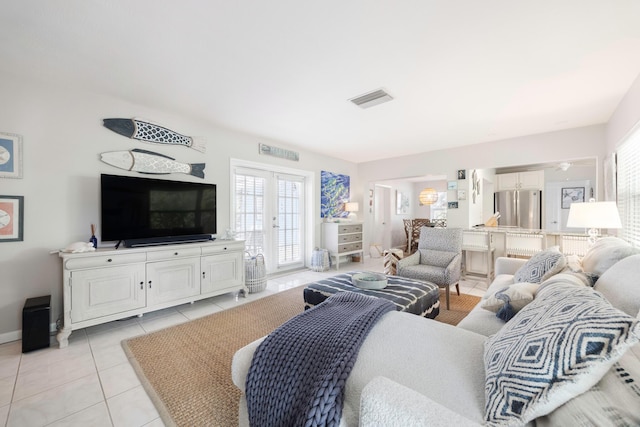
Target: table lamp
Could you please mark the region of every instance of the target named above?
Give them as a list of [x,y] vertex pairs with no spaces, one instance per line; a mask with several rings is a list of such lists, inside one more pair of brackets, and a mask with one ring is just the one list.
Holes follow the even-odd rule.
[[618,229],[622,227],[621,222],[616,203],[611,201],[596,202],[592,199],[586,203],[571,203],[567,223],[567,227],[572,228],[588,228],[588,241],[590,246],[594,244],[598,237],[598,229],[604,228],[609,229]]
[[346,204],[345,202],[344,210],[349,213],[347,217],[348,219],[352,221],[356,221],[357,219],[357,215],[356,213],[359,209],[359,204],[356,202],[347,202]]

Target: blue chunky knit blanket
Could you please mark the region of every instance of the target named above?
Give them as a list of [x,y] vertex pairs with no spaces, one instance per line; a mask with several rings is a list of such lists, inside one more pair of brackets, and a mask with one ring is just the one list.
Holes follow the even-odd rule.
[[355,362],[359,350],[369,331],[382,315],[396,309],[392,303],[383,299],[350,292],[339,292],[322,303],[294,317],[267,336],[255,351],[246,382],[246,397],[250,426],[338,426],[341,418],[345,384]]

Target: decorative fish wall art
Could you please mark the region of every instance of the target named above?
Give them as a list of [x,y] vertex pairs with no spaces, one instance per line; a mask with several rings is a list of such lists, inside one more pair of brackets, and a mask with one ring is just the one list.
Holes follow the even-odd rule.
[[195,176],[200,178],[204,178],[205,163],[198,163],[190,164],[178,162],[173,158],[157,153],[150,151],[137,149],[126,151],[117,151],[101,153],[101,161],[115,167],[126,170],[149,174],[159,174],[182,173]]
[[107,128],[123,136],[149,143],[184,146],[189,147],[201,152],[206,152],[206,142],[203,138],[186,136],[161,126],[137,119],[111,118],[103,119],[103,125]]

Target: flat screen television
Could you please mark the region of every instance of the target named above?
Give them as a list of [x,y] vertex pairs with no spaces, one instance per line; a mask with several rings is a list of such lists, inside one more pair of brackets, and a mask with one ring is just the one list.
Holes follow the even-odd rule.
[[157,179],[101,174],[101,241],[123,241],[126,247],[178,243],[193,241],[211,240],[216,231],[216,185],[212,184],[185,182]]

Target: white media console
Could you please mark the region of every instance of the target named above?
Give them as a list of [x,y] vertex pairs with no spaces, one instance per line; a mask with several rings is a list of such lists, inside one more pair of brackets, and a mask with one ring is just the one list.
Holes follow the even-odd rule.
[[72,331],[161,309],[235,291],[247,292],[244,282],[244,241],[217,240],[211,242],[147,247],[112,249],[99,249],[93,252],[75,253],[59,253],[63,263],[63,324],[57,335],[60,348],[66,347]]

